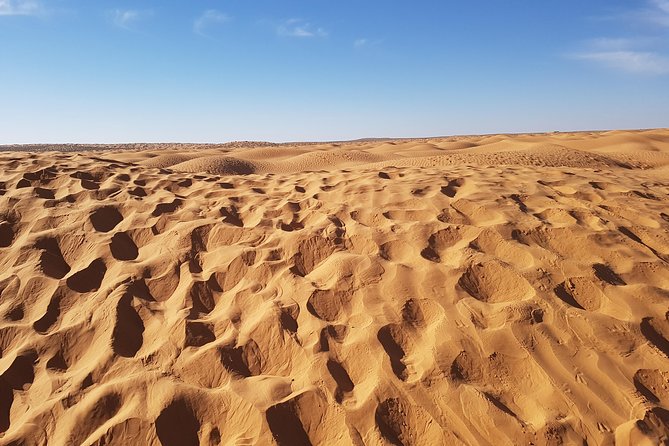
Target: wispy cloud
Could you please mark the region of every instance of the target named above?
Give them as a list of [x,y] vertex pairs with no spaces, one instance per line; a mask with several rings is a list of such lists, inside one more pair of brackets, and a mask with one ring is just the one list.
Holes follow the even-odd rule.
[[372,47],[378,45],[383,41],[379,39],[360,38],[353,41],[353,47],[355,48],[359,48]]
[[614,12],[597,17],[599,20],[625,22],[631,24],[648,26],[649,25],[663,27],[669,27],[669,0],[647,0],[643,1],[638,1],[634,7],[629,7],[622,9],[618,9]]
[[615,70],[636,74],[659,75],[669,74],[669,57],[659,52],[647,48],[655,39],[641,38],[636,39],[626,38],[597,38],[585,42],[585,48],[581,51],[568,55],[572,58],[596,63]]
[[626,18],[643,21],[647,23],[658,25],[665,27],[669,27],[669,0],[649,0],[646,7],[636,10],[627,11]]
[[303,38],[324,37],[328,36],[328,32],[324,28],[313,25],[306,21],[299,19],[289,19],[280,24],[277,28],[277,34],[284,36]]
[[669,16],[669,0],[651,0],[651,2],[655,7],[661,11],[666,15]]
[[660,75],[669,74],[669,58],[654,52],[626,51],[607,51],[605,52],[595,52],[575,54],[573,58],[599,63],[614,69],[631,73],[641,74]]
[[669,0],[645,0],[641,6],[601,18],[605,20],[612,20],[628,25],[628,28],[637,30],[642,25],[644,34],[624,37],[604,37],[587,40],[581,43],[581,50],[569,54],[569,58],[595,63],[619,71],[636,74],[653,75],[664,75],[669,74],[669,47],[663,27],[669,27]]
[[0,16],[30,16],[37,15],[43,12],[42,4],[35,0],[0,0]]
[[353,44],[354,46],[354,47],[358,48],[363,47],[369,44],[369,39],[363,38],[359,38],[361,39],[356,39]]
[[229,21],[230,17],[222,12],[212,9],[207,10],[193,22],[193,31],[197,34],[204,35],[207,28],[213,25],[221,24]]
[[635,47],[639,45],[639,39],[623,38],[617,38],[601,37],[599,38],[591,39],[585,42],[588,47],[601,51],[617,51],[625,49],[629,49]]
[[148,16],[151,15],[151,11],[144,11],[129,9],[115,9],[107,12],[111,22],[116,26],[125,29],[132,29],[139,21]]

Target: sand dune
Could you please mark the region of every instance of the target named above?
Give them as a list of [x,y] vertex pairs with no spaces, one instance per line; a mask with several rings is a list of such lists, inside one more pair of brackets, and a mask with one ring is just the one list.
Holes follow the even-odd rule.
[[661,444],[669,441],[669,130],[648,130],[527,135],[497,135],[408,140],[282,145],[243,143],[216,146],[166,145],[29,147],[0,154],[0,444],[22,445],[121,444],[173,445],[330,444],[352,445],[497,444]]

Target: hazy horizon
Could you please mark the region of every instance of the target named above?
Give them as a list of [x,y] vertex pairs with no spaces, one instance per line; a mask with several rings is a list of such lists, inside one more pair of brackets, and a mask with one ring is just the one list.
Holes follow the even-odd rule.
[[592,129],[549,131],[503,132],[455,134],[412,136],[408,137],[399,136],[393,137],[375,136],[350,139],[292,140],[256,140],[252,139],[236,140],[204,141],[178,141],[158,140],[136,141],[120,141],[116,142],[100,141],[69,142],[69,141],[12,143],[0,143],[0,146],[30,146],[53,145],[76,145],[84,146],[89,145],[93,146],[147,144],[170,144],[221,145],[242,142],[278,144],[286,145],[295,144],[345,143],[350,142],[383,140],[398,141],[404,140],[441,139],[468,137],[506,135],[512,136],[517,135],[538,135],[556,133],[602,133],[615,131],[628,132],[660,130],[669,129],[669,127],[649,127],[647,128],[630,128]]

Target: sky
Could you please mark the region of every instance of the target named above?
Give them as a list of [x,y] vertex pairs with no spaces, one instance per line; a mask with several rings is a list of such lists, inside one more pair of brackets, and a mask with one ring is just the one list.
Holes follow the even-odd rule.
[[669,0],[546,0],[130,0],[0,0],[0,143],[222,142],[235,140],[296,141],[343,140],[370,137],[414,137],[470,134],[669,127]]

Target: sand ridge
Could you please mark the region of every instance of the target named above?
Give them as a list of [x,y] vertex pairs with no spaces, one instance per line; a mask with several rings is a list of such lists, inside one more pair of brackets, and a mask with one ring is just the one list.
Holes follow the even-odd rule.
[[669,440],[669,130],[533,135],[496,135],[431,139],[285,145],[108,147],[107,151],[0,152],[0,444],[34,445],[345,444],[660,444]]

